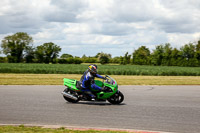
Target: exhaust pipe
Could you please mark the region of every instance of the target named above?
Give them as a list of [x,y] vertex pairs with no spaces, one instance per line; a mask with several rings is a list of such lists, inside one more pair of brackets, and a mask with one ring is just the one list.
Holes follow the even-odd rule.
[[67,97],[74,100],[78,100],[78,98],[70,94],[63,91],[61,94],[63,94],[63,96]]

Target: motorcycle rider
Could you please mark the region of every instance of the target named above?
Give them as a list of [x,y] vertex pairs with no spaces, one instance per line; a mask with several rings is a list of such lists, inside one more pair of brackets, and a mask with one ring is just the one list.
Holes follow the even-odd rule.
[[91,100],[95,100],[95,95],[93,95],[90,89],[90,87],[93,89],[100,91],[105,88],[102,87],[102,88],[96,85],[94,79],[96,77],[103,79],[105,79],[107,78],[102,76],[98,74],[97,73],[97,65],[93,64],[91,64],[88,66],[88,70],[86,70],[81,78],[80,83],[82,88],[86,94],[90,95],[91,99]]

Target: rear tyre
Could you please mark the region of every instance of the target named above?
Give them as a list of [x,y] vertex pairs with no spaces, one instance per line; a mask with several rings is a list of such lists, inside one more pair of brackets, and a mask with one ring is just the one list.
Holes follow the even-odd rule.
[[114,95],[107,99],[111,104],[121,104],[119,103],[123,102],[124,98],[124,96],[120,91],[114,94]]
[[[80,100],[79,99],[75,100],[67,97],[63,95],[63,98],[67,101],[72,103],[76,103]],[[75,92],[69,91],[71,90],[67,88],[63,91],[65,92],[75,96]],[[76,95],[76,97],[77,97],[77,96]]]

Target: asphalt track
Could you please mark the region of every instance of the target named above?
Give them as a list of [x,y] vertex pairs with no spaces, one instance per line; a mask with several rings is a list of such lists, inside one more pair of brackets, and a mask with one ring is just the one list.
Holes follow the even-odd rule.
[[0,86],[0,124],[24,124],[59,125],[77,127],[106,128],[132,129],[141,130],[162,131],[166,132],[189,133],[200,133],[200,86],[118,86],[125,96],[126,97],[122,105],[112,105],[107,102],[80,102],[76,104],[69,103],[64,100],[60,92],[64,90],[64,86]]

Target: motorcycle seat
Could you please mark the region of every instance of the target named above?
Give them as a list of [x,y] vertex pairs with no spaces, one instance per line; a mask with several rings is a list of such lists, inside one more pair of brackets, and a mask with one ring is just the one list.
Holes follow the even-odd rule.
[[78,82],[77,80],[76,84],[76,88],[81,89],[83,89],[79,80]]

